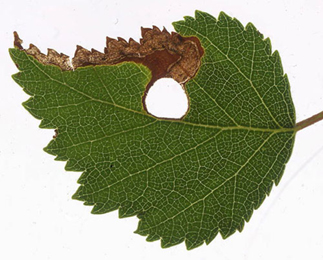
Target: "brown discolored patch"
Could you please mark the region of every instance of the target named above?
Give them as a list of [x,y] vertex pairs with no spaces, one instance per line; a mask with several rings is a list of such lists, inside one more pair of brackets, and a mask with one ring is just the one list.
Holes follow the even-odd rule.
[[58,129],[56,129],[54,130],[55,134],[53,137],[53,139],[56,139],[58,135]]
[[61,53],[61,54],[57,53],[56,51],[52,49],[48,49],[48,51],[47,55],[44,54],[40,52],[40,51],[35,45],[31,44],[30,45],[28,49],[23,49],[22,45],[21,45],[23,41],[18,36],[17,32],[14,32],[14,46],[19,49],[24,51],[35,58],[40,62],[43,64],[48,65],[54,65],[58,66],[63,70],[71,70],[73,69],[70,63],[70,61],[69,56],[66,55]]
[[106,38],[106,47],[103,53],[93,49],[90,51],[78,45],[72,63],[75,68],[91,65],[108,65],[115,64],[126,61],[131,61],[145,65],[151,70],[153,82],[162,77],[170,77],[180,83],[184,83],[195,75],[200,65],[200,60],[204,52],[199,41],[196,37],[183,37],[174,32],[170,33],[165,29],[161,31],[154,25],[152,29],[146,28],[142,28],[142,37],[139,43],[130,38],[129,42],[118,36],[118,39]]
[[60,54],[50,48],[47,55],[41,53],[37,47],[31,44],[28,50],[24,50],[21,44],[23,42],[15,31],[14,34],[14,46],[28,53],[44,64],[58,65],[62,70],[70,70],[85,66],[112,65],[124,62],[134,62],[142,64],[146,66],[151,70],[152,78],[146,88],[143,98],[143,106],[147,112],[144,101],[149,89],[154,83],[157,80],[164,77],[172,78],[183,86],[189,79],[193,78],[199,69],[204,51],[198,38],[194,37],[184,37],[174,32],[170,33],[164,28],[162,31],[154,25],[153,28],[141,28],[142,37],[139,43],[130,38],[128,42],[122,38],[113,39],[108,37],[106,39],[106,46],[103,53],[93,49],[90,51],[78,45],[73,59],[71,64],[68,56],[64,54]]
[[23,49],[22,45],[21,45],[23,41],[19,38],[18,34],[15,30],[14,32],[14,46],[19,49],[22,50],[23,50]]

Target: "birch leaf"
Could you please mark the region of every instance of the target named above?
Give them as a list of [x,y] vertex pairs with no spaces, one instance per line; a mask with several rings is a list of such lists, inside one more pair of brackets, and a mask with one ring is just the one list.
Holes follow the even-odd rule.
[[[237,230],[242,231],[244,225],[270,192],[274,184],[278,184],[291,154],[295,135],[295,113],[287,77],[284,73],[278,51],[272,52],[269,39],[265,39],[251,23],[245,27],[222,12],[217,19],[206,13],[196,11],[195,18],[189,17],[174,23],[176,33],[171,33],[157,29],[142,29],[143,39],[138,43],[132,39],[128,42],[121,38],[115,40],[108,38],[104,54],[95,50],[90,51],[78,46],[71,66],[68,57],[50,49],[47,55],[43,54],[32,44],[28,50],[23,49],[17,33],[15,39],[15,48],[10,49],[10,53],[20,72],[12,77],[31,98],[22,105],[35,117],[41,120],[40,128],[56,129],[56,134],[44,151],[56,156],[56,160],[67,161],[65,170],[83,172],[78,181],[80,185],[73,198],[93,207],[92,214],[102,214],[119,209],[120,218],[134,216],[139,218],[137,233],[147,237],[147,241],[161,240],[162,247],[169,247],[185,241],[188,250],[211,242],[219,232],[225,239]],[[162,77],[172,77],[184,86],[189,99],[189,110],[183,118],[177,120],[157,118],[147,112],[144,101],[147,91],[157,79]]]

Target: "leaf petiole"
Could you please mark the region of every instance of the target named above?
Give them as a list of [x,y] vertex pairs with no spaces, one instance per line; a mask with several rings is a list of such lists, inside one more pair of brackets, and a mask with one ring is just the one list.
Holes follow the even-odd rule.
[[296,132],[303,129],[304,128],[305,128],[322,120],[323,120],[323,111],[319,112],[321,113],[316,114],[311,117],[304,120],[296,124],[295,128]]

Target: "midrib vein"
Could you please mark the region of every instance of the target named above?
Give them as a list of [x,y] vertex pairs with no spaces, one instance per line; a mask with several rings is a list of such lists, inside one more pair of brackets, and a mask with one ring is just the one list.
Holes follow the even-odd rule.
[[51,80],[70,89],[71,90],[89,99],[90,100],[111,106],[133,113],[138,114],[144,116],[150,117],[161,122],[168,122],[188,125],[195,126],[193,127],[209,128],[221,130],[243,130],[252,131],[271,132],[275,133],[282,132],[293,132],[296,130],[293,128],[276,128],[278,129],[261,128],[249,126],[243,126],[239,125],[235,126],[221,126],[201,124],[180,120],[172,119],[162,119],[154,117],[143,111],[138,111],[113,103],[103,100],[95,98],[83,92],[78,90],[70,85],[64,82],[58,80],[52,77],[46,72],[39,67],[34,58],[30,56],[25,53],[28,59],[32,62],[36,69],[37,69],[47,77]]

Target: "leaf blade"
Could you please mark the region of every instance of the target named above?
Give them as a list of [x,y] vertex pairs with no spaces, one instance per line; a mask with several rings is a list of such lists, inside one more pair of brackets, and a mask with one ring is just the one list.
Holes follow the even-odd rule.
[[[192,81],[187,84],[187,88],[194,89],[193,82],[206,88],[212,88],[211,96],[219,97],[219,93],[226,98],[222,101],[220,97],[217,101],[222,108],[229,104],[242,110],[244,109],[242,105],[249,106],[248,111],[252,110],[252,105],[262,103],[264,107],[259,107],[250,118],[241,118],[240,122],[237,122],[238,125],[268,128],[293,128],[295,125],[295,113],[293,103],[290,94],[290,86],[287,78],[283,73],[281,62],[278,52],[270,53],[271,48],[254,26],[249,25],[245,30],[237,20],[233,19],[222,12],[216,22],[215,18],[208,14],[203,12],[197,11],[195,20],[186,20],[173,23],[175,30],[184,36],[194,36],[198,37],[206,53],[198,74]],[[268,105],[266,103],[276,103],[268,97],[266,99],[266,93],[269,88],[274,86],[277,88],[272,90],[281,99],[287,101],[282,104]],[[253,90],[246,93],[254,92],[252,98],[245,97],[241,100],[234,100],[235,93],[240,93],[247,90],[245,89]],[[191,103],[198,114],[203,115],[204,107],[198,110],[198,106]],[[268,67],[271,72],[272,69],[274,75],[266,75],[264,67]],[[282,111],[291,116],[288,121],[281,115]],[[228,86],[228,89],[235,89],[235,92],[231,93],[227,90],[223,89],[223,85]],[[238,110],[228,107],[223,109],[232,113]],[[256,51],[257,55],[253,54],[253,45],[260,45]],[[266,83],[264,86],[256,86],[260,80]],[[214,75],[207,81],[202,80],[209,77],[210,70]],[[251,81],[247,75],[255,70]],[[208,28],[208,31],[204,30],[200,30],[200,28]],[[231,73],[226,74],[220,74],[226,71]],[[214,122],[214,124],[220,124],[223,122]],[[254,60],[254,62],[247,62],[250,60]],[[252,43],[248,45],[248,40]],[[255,69],[250,69],[253,65]],[[238,75],[233,75],[234,71]],[[244,53],[243,57],[240,53]],[[267,124],[271,121],[271,125]]]
[[288,79],[283,73],[280,58],[277,52],[271,53],[270,43],[250,24],[245,28],[236,20],[221,12],[218,20],[204,12],[197,12],[195,18],[185,17],[185,21],[175,22],[174,28],[184,36],[195,36],[199,38],[205,51],[198,74],[186,84],[190,100],[190,110],[182,120],[167,120],[155,118],[146,113],[141,102],[143,93],[151,77],[150,71],[143,65],[127,62],[111,66],[97,66],[81,67],[73,71],[62,71],[56,66],[44,65],[21,50],[10,49],[11,56],[21,72],[12,77],[32,97],[23,105],[31,114],[42,121],[40,127],[58,129],[57,137],[50,142],[45,151],[56,156],[56,160],[66,160],[66,170],[83,172],[79,180],[80,187],[72,197],[94,207],[92,213],[101,214],[119,209],[119,217],[136,216],[140,219],[136,233],[147,236],[147,241],[161,240],[161,247],[169,247],[185,241],[187,249],[192,249],[204,243],[210,243],[219,232],[225,238],[243,228],[245,221],[249,221],[254,209],[258,208],[270,191],[274,183],[278,184],[292,151],[295,134],[295,113],[290,94]]

